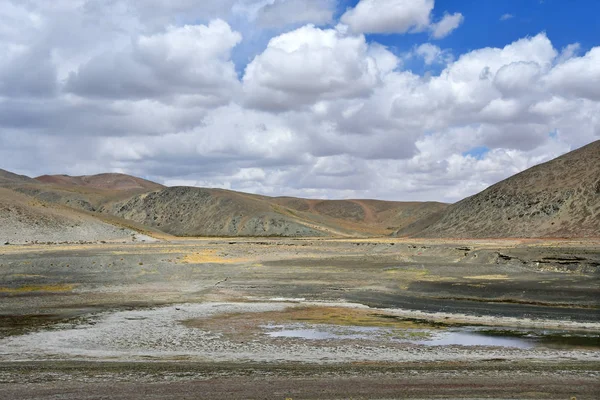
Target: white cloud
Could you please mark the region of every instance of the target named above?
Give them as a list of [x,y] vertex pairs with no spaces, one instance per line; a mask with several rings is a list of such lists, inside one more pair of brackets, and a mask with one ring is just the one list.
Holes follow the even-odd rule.
[[256,19],[261,26],[272,27],[279,27],[292,24],[311,23],[318,25],[324,25],[332,22],[336,4],[336,0],[275,0],[259,9]]
[[440,39],[447,36],[462,24],[464,18],[461,13],[447,14],[438,22],[432,23],[432,13],[434,6],[434,0],[362,0],[354,7],[341,16],[341,22],[349,27],[353,33],[380,33],[384,34],[399,33],[414,33],[429,30],[433,39]]
[[349,36],[332,29],[323,30],[309,25],[271,39],[265,51],[259,55],[247,66],[243,81],[247,104],[258,108],[282,111],[312,105],[323,100],[363,97],[368,95],[381,81],[381,74],[387,72],[398,62],[395,57],[380,46],[376,46],[376,51],[371,49],[363,36]]
[[547,77],[548,84],[555,90],[566,95],[585,98],[596,101],[600,101],[600,46],[592,49],[582,57],[571,58],[555,67]]
[[503,14],[500,18],[500,21],[504,21],[514,18],[514,15],[509,13],[507,13]]
[[[85,174],[118,170],[169,183],[190,183],[270,194],[330,197],[373,197],[410,200],[456,200],[523,169],[600,138],[599,46],[582,55],[576,43],[558,51],[544,33],[498,47],[482,48],[456,55],[429,42],[406,48],[387,48],[355,32],[352,25],[330,29],[292,26],[305,20],[325,24],[331,8],[324,5],[320,15],[317,2],[258,0],[151,0],[152,4],[130,0],[7,1],[0,4],[0,104],[0,167],[35,176],[44,173]],[[387,8],[391,22],[381,25],[387,30],[432,34],[432,2],[415,1],[407,9]],[[437,65],[435,75],[404,70],[397,53],[422,58],[426,65]],[[258,17],[262,11],[282,17],[282,25],[263,30]],[[380,10],[354,21],[354,27],[373,28],[376,19],[386,17]],[[284,15],[275,11],[306,5],[307,14]]]
[[241,41],[240,33],[233,32],[228,24],[221,20],[214,20],[208,25],[201,25],[177,27],[170,26],[164,33],[138,37],[131,46],[116,52],[106,53],[93,58],[69,77],[67,84],[68,90],[81,96],[104,97],[121,99],[167,97],[175,93],[179,95],[195,95],[199,100],[210,103],[230,100],[232,88],[238,84],[234,65],[230,60],[231,49]]
[[558,64],[565,62],[574,57],[578,55],[581,49],[581,45],[578,43],[574,43],[568,45],[563,48],[559,56],[556,61],[557,65]]
[[464,20],[463,14],[459,13],[452,14],[447,14],[438,22],[431,25],[431,36],[436,39],[440,39],[447,36],[461,25]]
[[537,82],[541,75],[541,66],[535,62],[529,61],[530,62],[519,61],[505,65],[498,70],[494,79],[494,86],[506,97],[519,97],[526,96],[528,92],[534,91],[537,87]]
[[439,47],[430,43],[424,43],[419,46],[414,50],[414,54],[420,57],[422,57],[426,65],[429,65],[437,63],[443,64],[447,64],[453,61],[453,57],[451,53],[447,50],[443,50]]
[[429,26],[430,20],[430,14],[434,7],[434,0],[361,0],[356,7],[347,11],[341,18],[341,22],[349,26],[352,31],[356,33],[405,33],[411,31],[423,31]]

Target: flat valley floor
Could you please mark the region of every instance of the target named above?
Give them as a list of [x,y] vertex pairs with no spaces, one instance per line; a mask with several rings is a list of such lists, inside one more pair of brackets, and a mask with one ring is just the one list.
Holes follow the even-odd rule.
[[13,399],[380,399],[409,398],[594,399],[600,396],[600,240],[471,240],[206,238],[146,243],[102,243],[0,247],[0,398]]

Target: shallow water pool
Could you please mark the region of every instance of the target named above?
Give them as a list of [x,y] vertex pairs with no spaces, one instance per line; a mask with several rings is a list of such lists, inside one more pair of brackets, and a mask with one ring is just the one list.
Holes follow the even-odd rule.
[[600,334],[584,333],[577,335],[560,331],[540,331],[505,329],[484,329],[480,327],[465,327],[442,330],[411,329],[401,330],[375,327],[311,325],[294,324],[296,325],[271,325],[263,326],[266,335],[273,338],[292,338],[310,340],[385,340],[429,346],[475,346],[502,347],[526,349],[535,347],[572,348],[587,348],[596,349],[600,348]]

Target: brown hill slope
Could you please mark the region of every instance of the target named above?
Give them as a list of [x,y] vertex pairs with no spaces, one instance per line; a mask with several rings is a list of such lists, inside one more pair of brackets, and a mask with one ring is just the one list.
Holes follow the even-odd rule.
[[45,175],[16,184],[11,185],[11,189],[33,197],[43,202],[59,204],[81,210],[94,212],[107,203],[127,199],[137,194],[163,189],[162,185],[129,175],[111,173],[88,176]]
[[4,188],[0,188],[0,245],[9,244],[17,244],[39,242],[67,242],[126,241],[131,240],[137,233],[129,229],[111,225],[101,221],[95,217],[73,209],[45,203],[20,193]]
[[123,202],[118,202],[104,208],[105,212],[152,227],[177,236],[324,236],[328,233],[321,226],[312,226],[301,221],[274,208],[266,201],[257,196],[217,189],[209,189],[186,187],[171,187],[160,191],[136,196]]
[[431,202],[403,202],[372,200],[320,200],[284,197],[270,199],[273,202],[293,210],[307,213],[316,221],[324,219],[329,219],[349,229],[383,235],[445,209],[448,205],[443,203]]
[[166,188],[158,184],[127,175],[115,174],[102,174],[91,176],[44,175],[33,180],[25,177],[21,180],[12,176],[10,189],[46,204],[54,204],[93,214],[100,219],[115,218],[107,222],[123,226],[146,227],[179,236],[383,236],[422,218],[444,209],[447,205],[440,203],[395,202],[371,200],[314,200],[284,197],[276,198],[218,189],[188,188]]
[[163,189],[164,186],[154,182],[128,175],[115,173],[106,173],[97,175],[83,176],[53,175],[45,175],[35,178],[39,182],[64,186],[80,186],[90,188],[120,191],[125,190],[143,190],[150,191]]
[[0,169],[0,186],[14,185],[19,184],[31,183],[35,183],[36,181],[26,176],[22,175],[18,175],[8,171]]
[[137,195],[127,200],[110,204],[103,208],[105,212],[180,236],[363,236],[388,235],[396,228],[405,226],[417,219],[443,209],[446,205],[439,203],[406,203],[369,200],[311,200],[295,198],[274,198],[219,189],[209,189],[186,187],[174,187],[151,193]]
[[414,224],[396,232],[397,236],[474,238],[543,237],[600,237],[600,140],[545,163],[533,167],[490,187],[482,192],[458,202],[436,216],[430,217],[428,221],[418,221]]

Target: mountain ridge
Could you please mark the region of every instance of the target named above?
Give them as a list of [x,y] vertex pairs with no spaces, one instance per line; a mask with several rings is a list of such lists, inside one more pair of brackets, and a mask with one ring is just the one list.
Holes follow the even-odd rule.
[[[44,175],[34,179],[0,169],[0,201],[12,205],[0,211],[0,216],[15,208],[17,200],[38,206],[44,204],[60,206],[61,215],[70,210],[77,215],[83,212],[90,217],[119,226],[129,226],[177,236],[275,236],[298,237],[317,236],[336,237],[356,237],[393,236],[435,238],[519,238],[542,237],[600,237],[600,140],[552,160],[532,167],[495,184],[481,192],[451,205],[435,202],[400,202],[365,199],[334,200],[308,199],[284,196],[274,197],[228,190],[192,187],[168,187],[134,176],[110,173],[87,176]],[[28,215],[39,215],[39,208],[25,210]],[[25,219],[35,225],[34,217]]]
[[600,140],[599,140],[544,163],[539,164],[499,182],[479,193],[455,203],[442,212],[433,216],[426,223],[419,221],[395,232],[394,236],[472,238],[585,237],[600,237]]
[[118,173],[100,173],[102,174],[75,176],[65,175],[44,175],[33,178],[41,183],[68,186],[80,186],[97,189],[118,190],[159,190],[166,186],[144,179],[129,175]]

